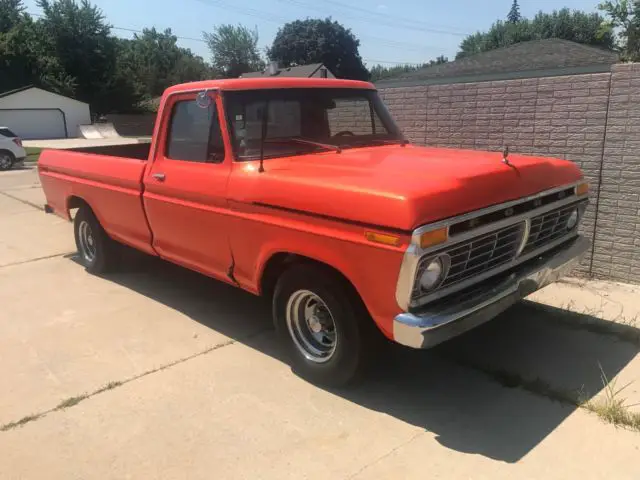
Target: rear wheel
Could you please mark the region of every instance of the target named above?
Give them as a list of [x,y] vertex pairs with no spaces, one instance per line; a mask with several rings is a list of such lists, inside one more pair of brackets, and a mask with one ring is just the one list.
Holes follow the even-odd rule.
[[275,326],[281,341],[290,357],[294,371],[303,377],[315,383],[331,386],[343,386],[357,380],[368,363],[368,357],[371,352],[370,338],[371,330],[375,328],[362,303],[352,287],[340,276],[329,269],[309,264],[298,264],[284,272],[277,283],[273,299],[273,311]]
[[74,234],[80,262],[86,269],[89,273],[98,274],[103,273],[113,269],[118,262],[118,256],[117,245],[106,233],[91,210],[88,206],[84,205],[79,208],[74,220]]
[[7,151],[0,151],[0,171],[6,171],[11,169],[15,161],[15,158],[11,152]]

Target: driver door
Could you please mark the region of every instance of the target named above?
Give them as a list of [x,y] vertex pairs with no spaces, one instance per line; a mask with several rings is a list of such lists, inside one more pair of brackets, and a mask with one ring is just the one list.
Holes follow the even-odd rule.
[[201,106],[202,102],[196,103],[196,92],[176,95],[169,98],[165,107],[165,125],[160,131],[155,159],[144,179],[145,191],[143,197],[149,223],[153,232],[153,247],[161,257],[200,272],[226,280],[226,272],[231,262],[231,256],[228,241],[228,209],[226,192],[227,182],[231,169],[231,155],[226,154],[221,130],[222,112],[220,97],[213,92],[208,92],[210,103],[208,107]]

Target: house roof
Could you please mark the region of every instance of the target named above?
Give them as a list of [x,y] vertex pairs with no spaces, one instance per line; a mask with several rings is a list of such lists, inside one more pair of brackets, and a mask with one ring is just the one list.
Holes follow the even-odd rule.
[[29,89],[34,88],[34,86],[32,85],[28,85],[19,88],[7,91],[0,93],[0,98],[6,97]]
[[250,72],[241,75],[241,78],[251,78],[274,77],[310,77],[318,71],[324,65],[321,63],[315,63],[311,64],[284,68],[279,68],[277,73],[273,75],[269,74],[268,68],[262,71]]
[[52,96],[60,97],[65,99],[71,101],[87,105],[87,103],[80,100],[47,90],[43,88],[33,85],[28,85],[19,88],[4,92],[0,93],[0,99],[26,91],[32,89],[43,91]]
[[451,62],[427,67],[411,72],[402,73],[397,76],[381,80],[377,85],[409,83],[415,84],[422,83],[429,83],[434,80],[456,77],[480,77],[484,75],[497,75],[518,72],[547,71],[562,69],[571,69],[578,70],[585,67],[607,67],[618,62],[619,58],[616,53],[595,47],[560,39],[552,38],[518,43],[505,48],[497,49],[467,57]]

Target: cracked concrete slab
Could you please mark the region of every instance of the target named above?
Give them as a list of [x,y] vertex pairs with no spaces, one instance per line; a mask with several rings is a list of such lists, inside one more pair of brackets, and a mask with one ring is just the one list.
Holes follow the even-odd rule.
[[67,253],[75,251],[71,225],[63,219],[52,215],[47,215],[34,207],[4,195],[0,195],[0,266],[24,262],[32,259]]
[[[640,412],[640,335],[637,341],[623,341],[619,337],[590,331],[580,327],[580,323],[571,316],[568,321],[554,322],[554,317],[568,315],[565,311],[551,307],[544,309],[537,308],[532,302],[524,302],[508,310],[496,319],[442,347],[443,351],[466,364],[471,364],[500,373],[507,373],[529,380],[540,379],[554,389],[573,393],[585,399],[603,394],[602,370],[609,380],[616,378],[617,388],[629,383],[622,395],[633,410]],[[589,318],[590,322],[603,321],[596,318]]]
[[[65,398],[97,389],[109,382],[126,378],[205,349],[231,338],[240,338],[270,326],[267,308],[260,310],[257,300],[237,289],[168,265],[156,276],[146,273],[120,274],[126,278],[126,285],[118,282],[119,276],[101,278],[90,275],[71,258],[61,258],[0,268],[0,306],[0,349],[3,353],[0,371],[5,387],[0,399],[0,424],[53,407]],[[232,304],[219,305],[215,300],[222,296],[242,305],[232,310]],[[189,282],[190,290],[181,289],[178,295],[173,290],[177,281]],[[217,330],[207,328],[207,322],[216,322]]]
[[265,334],[245,343],[231,345],[112,390],[30,424],[0,434],[0,470],[21,478],[35,478],[45,470],[50,478],[258,478],[273,479],[302,478],[577,478],[638,478],[640,467],[636,461],[640,446],[640,436],[599,422],[596,417],[517,389],[505,389],[476,372],[456,366],[430,353],[404,369],[386,368],[372,381],[349,391],[326,391],[298,379],[279,358],[273,334]]

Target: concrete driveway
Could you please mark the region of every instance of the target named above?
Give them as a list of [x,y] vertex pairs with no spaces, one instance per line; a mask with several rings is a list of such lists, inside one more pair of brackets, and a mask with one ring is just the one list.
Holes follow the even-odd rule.
[[57,479],[82,478],[296,479],[555,478],[640,478],[640,432],[612,425],[571,399],[604,400],[601,366],[609,380],[617,376],[630,405],[640,399],[640,336],[633,319],[640,311],[636,287],[571,281],[553,286],[494,321],[428,353],[390,347],[377,369],[358,387],[333,392],[308,384],[294,375],[282,358],[271,327],[268,304],[243,292],[160,261],[139,258],[122,272],[102,278],[89,275],[75,262],[71,225],[36,208],[44,203],[34,170],[0,173],[0,478]]

